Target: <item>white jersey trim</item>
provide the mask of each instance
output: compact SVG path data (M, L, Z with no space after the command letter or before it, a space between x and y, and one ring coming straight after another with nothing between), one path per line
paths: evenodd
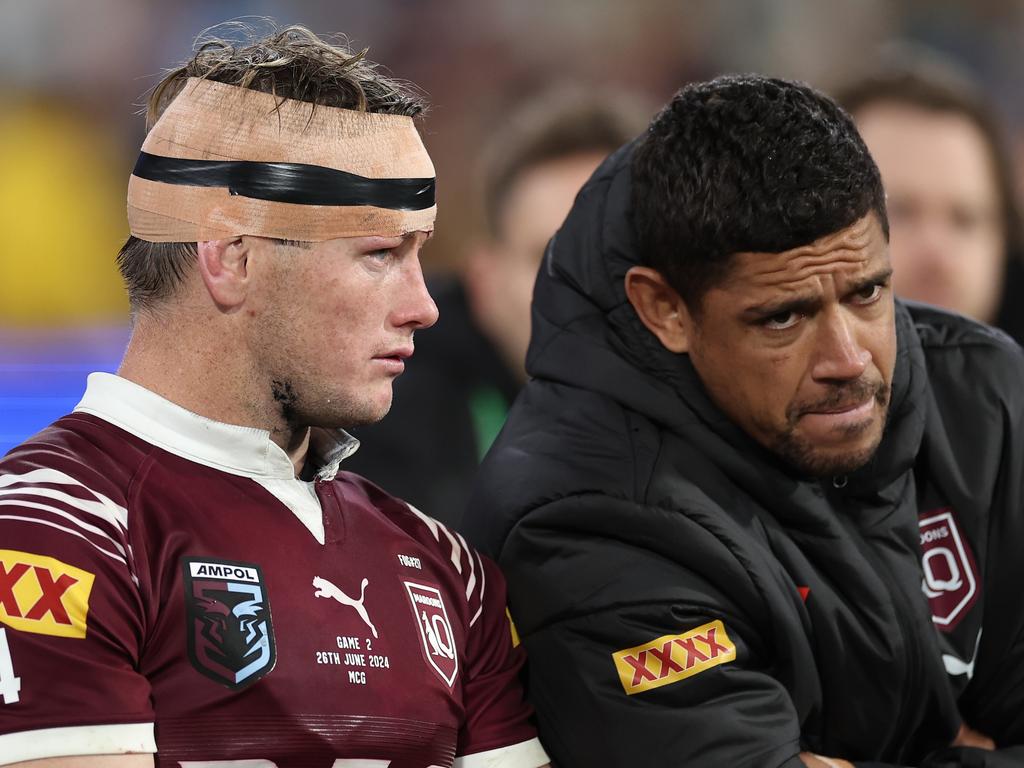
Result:
M91 545L100 552L110 558L130 568L125 560L121 557L104 549L78 531L69 528L48 520L20 515L10 515L2 514L0 519L12 520L42 525L56 529L72 535L82 539ZM0 502L0 507L9 504L13 505L17 502ZM138 584L137 577L132 573L132 579Z
M466 584L466 588L465 592L467 601L469 600L476 583L476 579L474 559L474 554L462 534L456 533L457 538L467 553L467 557L469 564L469 576Z
M218 422L190 411L129 380L107 373L93 373L89 375L85 394L74 410L78 413L89 413L121 428L170 453L228 473L246 476L258 475L288 479L294 477L294 467L284 450L270 440L269 431Z
M74 412L93 415L126 431L169 453L220 471L249 478L261 485L294 514L320 544L324 544L325 534L320 503L311 485L295 477L295 469L286 452L270 439L270 433L260 429L218 422L190 411L129 380L108 373L92 373L88 378L87 390ZM359 441L343 431L312 430L310 439L309 458L318 463L317 480L332 480L337 473L341 462L358 448Z
M0 735L0 765L7 765L24 761L47 758L112 754L155 754L157 750L153 723L98 725L40 729Z
M418 517L431 532L434 538L440 543L439 530L439 526L442 525L422 512L410 503L406 502L406 504L411 511Z
M0 495L36 495L63 502L77 509L114 524L122 530L127 530L127 510L104 495L87 487L80 481L58 470L47 468L39 468L20 475L0 475ZM80 499L64 492L38 486L46 483L58 485L67 485L84 490L93 496L95 501Z
M112 538L104 531L76 517L70 513L53 506L23 499L16 500L0 500L0 506L12 506L22 510L33 509L47 512L75 524L79 528L87 532L98 536L111 543L116 550L120 553L119 562L125 563L126 550L120 543ZM101 551L110 554L98 547ZM0 491L0 496L4 495Z
M450 560L455 571L464 578L465 597L468 605L471 601L473 592L479 586L479 599L480 603L468 626L473 627L482 614L486 583L486 576L482 560L477 552L470 547L463 536L457 532L453 533L444 525L425 514L411 504L405 502L410 511L429 529L435 539L443 546L446 541L451 547ZM464 572L462 561L463 553L465 554L469 569L468 577ZM479 570L479 580L476 578Z
M483 596L487 588L487 574L483 567L483 560L480 559L480 552L475 552L476 560L480 565L480 607L476 609L476 613L469 621L469 626L471 627L475 624L477 619L483 611Z
M455 759L453 768L539 768L549 763L550 759L541 745L538 737L528 741L513 745L459 757Z
M0 518L45 525L73 535L86 541L101 553L120 563L128 566L133 582L139 584L134 569L134 558L130 545L121 543L107 531L96 526L92 522L102 521L109 524L119 535L127 533L127 509L63 472L49 468L38 468L22 474L0 475L0 507L13 507L23 514L0 514ZM82 490L92 496L93 500L83 499L59 489L50 488L45 485L58 485ZM83 531L113 547L118 554L110 551L88 536L84 535ZM34 515L33 510L41 511L60 519L56 521L43 516Z
M91 373L88 378L86 392L74 411L94 415L170 453L231 474L293 480L295 474L293 464L285 451L270 439L270 433L265 430L215 421L190 411L131 381L109 373ZM316 430L316 445L311 447L311 456L326 463L318 474L318 479L332 479L341 461L358 449L358 440L342 430L336 430L324 435L325 430Z

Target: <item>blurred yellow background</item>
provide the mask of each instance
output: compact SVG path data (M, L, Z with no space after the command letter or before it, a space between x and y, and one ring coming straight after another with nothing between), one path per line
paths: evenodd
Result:
M117 166L118 155L108 139L93 125L55 104L27 99L7 107L0 118L0 229L5 234L0 269L0 324L11 326L57 326L74 323L123 320L127 305L112 256L127 236L123 202L124 182Z

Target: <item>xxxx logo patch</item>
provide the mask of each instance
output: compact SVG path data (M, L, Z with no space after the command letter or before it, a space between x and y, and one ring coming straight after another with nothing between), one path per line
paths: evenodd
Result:
M0 549L0 622L20 631L80 639L86 637L89 600L95 574L74 567L54 558L13 550Z
M683 634L663 636L645 644L615 652L612 656L625 692L631 695L670 684L692 676L718 665L732 661L736 658L736 648L728 636L722 621L716 620Z

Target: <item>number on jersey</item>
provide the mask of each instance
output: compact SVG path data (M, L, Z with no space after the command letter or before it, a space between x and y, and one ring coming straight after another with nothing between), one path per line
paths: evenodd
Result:
M13 664L5 628L0 628L0 696L5 704L13 704L19 702L19 693L21 685L20 678L14 675Z

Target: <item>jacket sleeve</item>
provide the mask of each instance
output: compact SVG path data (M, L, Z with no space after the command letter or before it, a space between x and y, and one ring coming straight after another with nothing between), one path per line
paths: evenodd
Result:
M800 718L786 689L774 673L770 643L755 633L741 603L728 599L729 586L717 587L674 559L642 546L635 535L628 543L619 537L559 529L556 516L540 515L548 523L517 526L500 554L510 587L511 611L528 656L528 694L538 712L541 740L559 768L594 766L633 768L703 765L760 768L801 768ZM722 568L722 580L736 577L728 565ZM585 516L586 504L574 506Z
M596 765L626 767L707 765L799 767L800 736L796 713L783 687L767 673L736 620L722 612L639 602L557 622L526 637L530 695L541 714L541 739L561 768Z
M724 557L701 560L709 548L693 528L677 553L650 534L628 529L629 517L619 515L620 535L596 522L599 510L564 499L554 505L579 507L572 515L544 514L515 526L499 557L509 583L511 610L528 656L528 695L538 714L541 741L559 768L581 768L594 765L635 768L708 765L741 768L803 768L800 751L817 751L802 738L802 725L816 714L798 710L790 691L818 685L811 647L803 660L773 639L772 619L756 601L757 589L741 564ZM997 768L1024 764L1015 752L949 748L913 768ZM856 763L863 768L897 768L887 763ZM825 757L851 759L825 750ZM575 525L583 518L591 521L585 528ZM798 700L818 699L812 691Z

